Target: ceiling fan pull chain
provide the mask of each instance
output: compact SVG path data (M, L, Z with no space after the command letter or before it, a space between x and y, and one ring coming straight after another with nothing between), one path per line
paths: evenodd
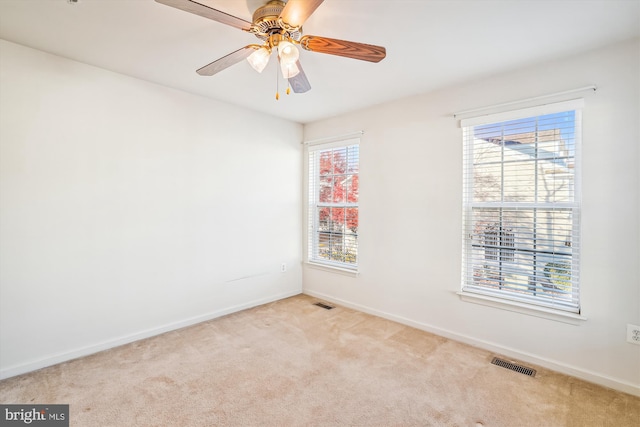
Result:
M275 96L276 100L279 100L279 83L278 70L276 66L276 94Z

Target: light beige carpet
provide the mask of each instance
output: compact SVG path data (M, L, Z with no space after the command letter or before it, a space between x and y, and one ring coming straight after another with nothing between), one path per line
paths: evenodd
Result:
M613 426L640 426L640 398L601 387L540 368L533 378L491 364L491 353L379 318L341 307L329 311L311 304L317 300L301 295L172 332L0 382L0 403L69 403L71 426L475 426Z

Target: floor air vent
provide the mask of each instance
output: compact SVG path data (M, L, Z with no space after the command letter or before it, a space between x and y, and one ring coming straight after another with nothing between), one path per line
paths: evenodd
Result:
M315 305L322 308L329 310L334 308L335 307L321 302L317 302L312 305Z
M491 362L493 364L513 371L529 376L534 377L536 373L536 370L521 365L515 364L499 358L494 357Z

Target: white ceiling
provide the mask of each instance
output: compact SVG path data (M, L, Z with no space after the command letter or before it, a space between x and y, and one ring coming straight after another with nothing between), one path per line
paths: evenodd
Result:
M544 61L577 53L620 41L640 36L640 0L326 0L305 23L303 33L385 46L388 56L377 64L301 50L301 62L313 89L305 94L283 95L281 78L281 98L276 102L276 61L272 61L262 74L258 74L244 60L212 77L200 77L194 70L243 46L258 42L254 36L217 22L148 0L79 0L76 5L64 0L0 0L0 38L124 74L256 110L301 123L306 123L364 107ZM200 0L212 7L250 21L254 9L263 4L261 0Z

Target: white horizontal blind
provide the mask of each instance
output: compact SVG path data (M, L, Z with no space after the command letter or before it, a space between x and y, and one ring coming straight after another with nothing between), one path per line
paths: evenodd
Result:
M358 207L359 183L358 179L359 167L359 138L328 144L310 146L308 159L309 171L309 184L308 255L309 261L316 262L343 268L356 269L358 257Z
M531 110L510 113L510 119L491 123L492 119L503 118L504 114L485 117L463 127L464 139L464 230L463 291L471 292L579 313L579 221L580 217L578 152L580 143L580 109L565 110L566 105L557 105L549 113L531 116Z

